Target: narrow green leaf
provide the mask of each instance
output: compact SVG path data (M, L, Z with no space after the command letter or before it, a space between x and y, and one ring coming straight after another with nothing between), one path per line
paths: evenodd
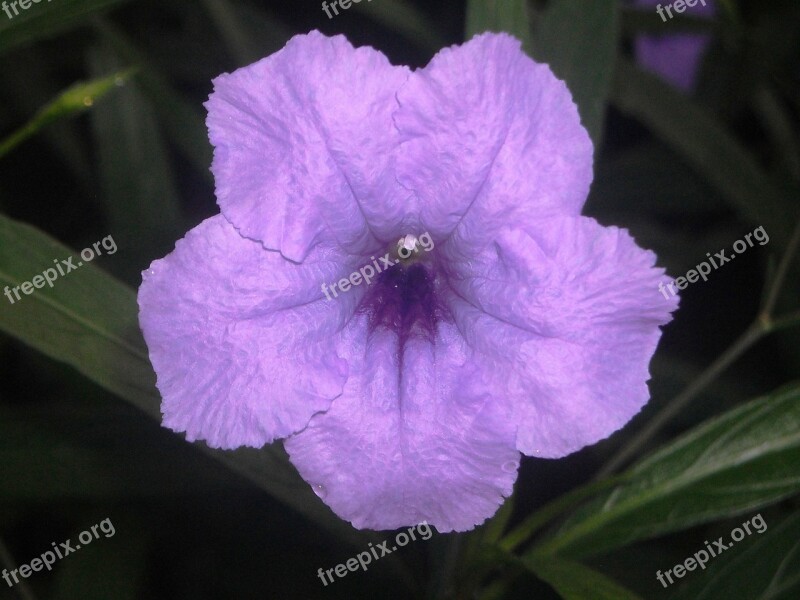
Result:
M108 227L116 243L127 250L119 259L119 264L125 267L114 270L127 280L138 281L140 272L148 266L154 255L162 255L172 250L175 241L186 229L168 155L152 105L142 94L135 80L91 113L92 130L103 192L100 197ZM106 42L89 50L89 72L94 74L113 71L121 62ZM137 243L143 237L148 240L147 246Z
M128 64L133 64L139 67L137 81L156 109L159 120L171 141L209 183L213 183L209 168L211 164L212 155L203 116L198 108L184 100L147 58L123 32L108 22L98 18L95 22L97 32L110 43L119 57Z
M243 66L261 58L257 43L248 33L244 23L240 19L236 6L226 0L202 0L202 4L221 34L229 52L239 65Z
M591 556L630 543L733 515L748 512L800 492L800 471L796 468L800 458L800 384L795 384L737 408L700 426L638 464L627 475L628 481L599 497L581 509L565 524L557 535L531 551L530 556L546 556L557 552L572 557Z
M697 171L726 198L742 219L755 225L762 225L770 235L784 243L788 240L797 210L796 203L791 202L787 193L768 177L756 160L723 125L681 93L655 76L638 69L629 61L620 59L612 92L612 101L621 111L639 120L690 162Z
M800 141L796 130L793 125L791 113L782 103L776 91L764 85L755 92L753 100L754 107L766 129L778 154L777 160L781 163L787 175L796 181L800 181Z
M510 553L497 546L486 546L483 553L494 561L495 565L504 565L507 569L504 577L487 587L480 596L481 600L493 600L507 597L509 585L517 575L526 571L532 573L550 585L566 600L640 600L639 596L609 578L582 564L559 557L526 556L520 557Z
M537 61L547 63L558 77L565 81L575 100L582 120L596 147L600 145L607 106L616 62L620 32L619 2L615 0L553 0L542 15L534 30L532 55Z
M11 6L12 2L7 2L12 18L0 11L0 54L16 46L54 35L84 22L92 16L117 7L128 0L56 0L56 2L44 2L33 4L27 9L18 8L16 16Z
M524 561L527 567L541 579L550 585L566 600L640 600L640 597L604 575L577 562L560 559L551 559L547 560L528 560Z
M8 482L0 488L0 501L28 503L63 499L122 500L196 494L236 485L239 479L223 466L192 450L190 446L163 430L156 428L129 407L118 403L63 403L13 409L0 406L0 481Z
M507 499L494 516L479 529L472 538L485 544L495 544L501 537L512 517L514 510L516 496L512 495Z
M18 126L20 121L34 114L60 92L62 84L52 76L52 56L43 46L36 45L14 55L14 68L3 70L0 77L0 94L9 101L3 116L6 120L13 115L15 122L0 124L0 130L9 131ZM52 123L38 134L65 167L71 172L74 178L88 194L93 188L93 176L89 158L84 145L84 131L80 122L68 119L63 119Z
M87 82L78 83L67 89L45 106L25 125L0 143L0 159L14 148L53 121L75 115L89 109L96 102L116 87L124 85L126 81L132 74L132 70L125 70L102 78Z
M160 422L160 398L154 384L155 378L138 324L138 309L134 292L92 264L86 264L55 280L53 287L45 286L11 304L5 295L0 297L0 329L53 358L68 364L106 389L125 399ZM339 519L321 502L288 461L285 452L274 445L258 450L244 449L233 452L212 451L198 444L204 450L286 504L345 540L360 547L365 547L371 538L357 531ZM78 254L35 228L0 215L0 288L17 286L54 265L54 260L67 259ZM122 254L126 249L119 246L118 251Z
M777 524L768 523L767 531L757 536L748 536L734 548L741 551L728 550L725 554L711 559L707 571L701 574L695 573L695 578L682 587L672 596L673 600L714 600L718 598L745 598L753 600L795 600L800 597L800 512Z
M558 516L582 502L613 486L617 485L625 477L614 477L591 483L577 488L557 498L532 514L525 519L504 537L499 544L502 549L510 551L516 549L544 526Z
M521 41L526 52L530 53L532 47L531 42L530 17L527 5L527 0L469 0L467 5L466 28L465 38L469 39L473 36L487 31L506 32L516 37Z
M109 514L103 514L94 522L87 519L85 531L91 531L92 525L96 525L108 518L113 530L106 524L96 529L98 537L88 545L83 546L66 560L58 562L53 569L56 574L55 591L51 597L55 600L73 600L77 598L84 600L135 600L149 595L145 592L146 574L148 565L149 533L145 523L134 517L119 511L113 511ZM83 531L76 531L73 540ZM104 531L113 532L110 538Z
M11 304L6 294L1 297L0 328L47 355L71 365L105 388L129 400L152 417L160 420L159 397L154 385L155 379L138 325L136 301L132 290L88 263L55 280L52 288L46 286L27 296L19 289L20 299ZM0 216L0 286L8 286L13 299L13 288L50 268L56 268L56 263L78 254L31 226Z

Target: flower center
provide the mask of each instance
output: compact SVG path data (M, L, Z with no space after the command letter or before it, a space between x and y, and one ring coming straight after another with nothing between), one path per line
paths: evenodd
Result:
M420 239L412 235L402 237L391 253L395 264L381 272L367 291L358 308L358 312L368 315L370 330L387 329L396 333L402 346L411 336L422 336L433 342L438 322L446 315L446 310L437 297L437 280L435 263L429 253L433 248L432 244L421 247Z

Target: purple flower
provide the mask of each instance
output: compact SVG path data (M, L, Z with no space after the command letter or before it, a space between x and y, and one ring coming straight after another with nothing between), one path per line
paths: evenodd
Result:
M664 278L653 253L639 249L627 232L579 215L592 179L592 147L567 88L548 68L525 57L518 41L506 35L484 34L461 46L443 49L424 70L392 66L381 53L315 32L293 38L280 52L218 79L207 105L220 213L189 232L170 255L152 264L139 291L140 319L163 398L164 425L217 448L260 447L281 437L300 474L336 513L360 528L390 529L426 521L442 531L467 530L487 519L511 492L522 454L558 458L606 437L624 425L648 401L648 363L677 299L664 300L657 287ZM434 248L380 273L370 285L359 285L326 300L321 284L340 281L403 243L428 234Z
M679 34L653 35L639 35L635 41L635 51L638 62L648 70L659 75L683 91L689 92L694 88L700 64L710 42L710 36L702 34L681 33ZM661 0L635 0L635 4L644 10L656 12L657 7L661 7L660 13L663 21L665 32L669 31L671 15L681 14L676 12L672 2ZM694 0L695 4L691 6L685 4L685 14L696 16L712 16L716 13L715 0Z

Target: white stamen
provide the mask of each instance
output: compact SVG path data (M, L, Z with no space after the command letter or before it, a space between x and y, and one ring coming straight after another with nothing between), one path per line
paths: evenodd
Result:
M405 236L401 239L398 246L404 248L409 251L413 251L418 244L418 240L416 236L410 234Z

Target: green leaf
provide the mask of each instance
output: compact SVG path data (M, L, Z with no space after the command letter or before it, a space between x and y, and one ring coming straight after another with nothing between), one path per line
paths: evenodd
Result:
M202 4L219 31L221 36L225 43L230 54L240 66L246 65L262 57L257 41L249 33L245 24L241 19L237 7L227 0L201 0Z
M77 114L89 109L96 102L116 87L124 85L126 81L132 74L132 70L125 70L102 78L87 82L78 83L67 89L45 106L25 125L0 143L0 159L22 142L35 134L51 122Z
M471 538L481 543L491 545L496 544L501 537L508 525L514 512L515 501L516 495L511 495L498 510L496 514L479 528Z
M113 231L115 243L127 249L118 262L126 267L115 272L124 274L126 280L138 281L140 272L149 265L154 255L160 256L172 250L175 240L186 230L167 152L151 103L143 95L135 81L91 113L92 130L102 186L101 202L109 231ZM89 70L92 74L113 71L121 62L106 42L89 50ZM143 237L148 240L147 246L138 243Z
M616 63L620 32L619 2L615 0L553 0L536 25L533 38L532 55L537 61L547 63L558 77L565 81L578 107L583 122L597 149L601 141L608 99Z
M639 596L609 578L582 564L559 557L549 557L531 556L519 557L508 552L497 546L486 546L483 553L494 561L495 565L503 564L506 568L505 577L487 587L480 596L482 600L493 600L507 597L510 584L517 575L526 571L532 573L555 589L566 600L640 600Z
M627 481L579 510L562 528L557 535L531 551L530 556L546 556L557 553L573 557L591 556L617 547L714 520L754 510L800 491L800 472L797 467L800 457L800 384L795 384L737 408L695 429L644 460L626 474Z
M495 515L483 525L471 531L461 535L463 548L451 578L453 581L444 582L452 589L455 581L459 590L471 590L478 589L487 576L496 569L497 565L491 552L485 550L494 548L513 515L516 495L512 494L503 504ZM448 587L442 585L435 592L434 597L441 596Z
M138 310L135 292L91 264L86 264L55 280L52 289L46 285L11 305L5 296L0 296L4 305L0 313L0 329L53 358L68 364L106 389L125 399L160 422L160 398L154 384L155 379L138 323ZM258 450L244 449L233 452L214 451L197 444L205 451L286 504L345 540L359 547L365 547L371 538L357 531L333 515L299 476L288 460L284 451L274 445ZM35 228L0 215L0 287L14 287L53 266L54 260L66 259L76 253Z
M767 530L754 539L750 536L744 538L741 543L720 556L711 559L706 572L689 581L671 597L675 600L714 600L718 598L746 598L750 600L795 600L800 597L800 512L775 525L767 523Z
M475 35L487 31L506 32L516 37L521 41L526 52L530 53L531 43L530 16L528 12L527 0L469 0L467 5L466 28L466 38L469 39Z
M152 427L151 423L132 409L119 403L102 403L73 402L20 408L0 407L0 481L10 482L0 488L0 501L28 503L57 499L112 499L129 501L133 498L146 498L200 494L226 486L236 486L239 479L223 466L194 451L191 447L162 429Z
M62 84L52 77L52 56L44 47L38 45L14 54L14 69L4 69L0 78L0 94L8 100L3 116L7 118L14 115L16 122L0 125L0 130L8 131L19 124L20 120L34 114L61 91ZM84 132L82 125L78 120L62 119L51 124L39 132L43 142L47 144L63 165L68 168L86 193L91 193L93 186L93 175L88 154L83 144Z
M566 600L640 600L640 597L602 574L577 562L560 559L550 559L548 560L525 560L526 566L541 579L550 585Z
M681 93L655 76L638 69L629 61L620 58L612 92L612 101L621 111L639 120L670 145L725 197L743 220L764 227L769 234L784 243L788 240L797 206L789 200L788 195L765 173L756 160L725 127L703 109L693 103Z
M206 181L213 184L210 169L212 154L203 117L197 107L184 100L132 41L110 23L99 18L95 22L97 31L114 49L118 56L127 63L139 66L137 80L143 91L153 103L160 121L170 140L176 147L193 165Z
M6 14L0 13L0 54L18 45L32 42L45 37L49 37L82 23L92 16L117 7L123 4L127 0L57 0L53 3L43 2L31 5L28 9L17 8L19 14L8 20Z
M56 600L72 600L76 598L83 600L135 600L145 596L146 573L148 565L149 538L146 525L137 518L121 512L114 511L93 522L85 517L85 529L77 532L70 538L77 545L77 538L84 531L91 531L91 526L100 524L107 517L113 527L113 534L110 538L101 528L97 528L97 537L88 545L83 546L65 560L57 562L53 569L56 574L55 593L50 597ZM105 531L112 531L106 523Z
M605 490L619 483L625 477L615 477L594 482L574 489L555 499L527 517L503 538L498 545L503 549L509 551L516 549L544 526L556 517L577 505L582 501L592 497L601 491Z

